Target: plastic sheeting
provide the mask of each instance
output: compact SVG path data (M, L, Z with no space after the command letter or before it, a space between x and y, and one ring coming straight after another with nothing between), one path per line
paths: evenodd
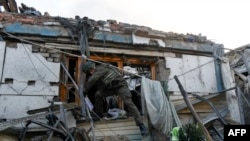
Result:
M162 132L166 135L170 135L169 134L174 126L181 126L181 123L175 110L172 103L168 100L164 92L164 90L160 82L158 81L148 79L144 77L142 77L141 87L141 91L142 99L144 104L143 106L145 111L144 112L148 114L150 123L154 128Z

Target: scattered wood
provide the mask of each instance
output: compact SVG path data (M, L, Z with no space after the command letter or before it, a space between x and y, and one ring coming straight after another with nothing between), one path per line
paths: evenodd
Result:
M104 137L102 141L130 141L128 137L120 135L115 135L117 136L108 136Z

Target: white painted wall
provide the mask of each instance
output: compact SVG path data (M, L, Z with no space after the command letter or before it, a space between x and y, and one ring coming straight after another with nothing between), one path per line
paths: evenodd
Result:
M170 73L168 85L169 89L169 91L179 93L179 88L174 78L175 74L177 76L184 88L186 92L190 92L207 93L217 92L216 79L214 61L213 57L196 56L190 55L183 55L182 58L179 58L165 57L166 63L166 68L170 68Z
M6 95L2 95L1 97L0 95L0 100L1 104L0 109L0 118L5 119L5 118L8 119L18 118L26 116L28 116L27 111L44 107L48 107L49 105L48 100L50 100L54 97L52 96L43 96L45 97L39 96L22 96Z
M29 95L57 95L59 90L57 86L50 86L50 82L59 82L59 75L60 65L59 63L47 62L44 57L37 53L31 53L31 45L23 44L17 44L17 48L13 48L7 47L6 50L6 56L4 64L2 80L2 83L4 83L6 79L13 79L13 84L0 84L0 94L8 94ZM28 81L35 81L35 85L28 85Z
M180 81L186 92L195 93L213 93L218 92L217 87L215 71L214 61L213 57L196 56L188 55L183 55L182 58L165 57L166 61L166 67L170 69L170 73L168 85L169 91L173 92L174 94L171 99L183 99L180 92L179 88L174 78L175 74ZM234 90L230 91L227 91L226 94L227 101L229 110L230 110L230 115L233 120L240 122L239 104L238 103L236 92ZM235 87L235 81L233 73L231 71L230 66L228 61L224 62L222 60L221 64L223 81L225 89L229 89L230 88Z
M59 86L51 86L49 82L59 82L60 63L47 62L46 59L37 53L32 53L31 50L32 50L31 45L25 44L17 44L17 47L6 47L4 42L0 42L0 61L1 71L3 71L2 80L0 86L0 118L5 118L10 119L22 117L27 116L27 111L29 110L41 108L49 106L48 100L52 100L53 96L57 96L59 93ZM8 79L13 79L13 83L6 83L5 80ZM28 81L33 81L36 83L33 85L28 85ZM3 62L4 51L5 47L6 48L5 61Z

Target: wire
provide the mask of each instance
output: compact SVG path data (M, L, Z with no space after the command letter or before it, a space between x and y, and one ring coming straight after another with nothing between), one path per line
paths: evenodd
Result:
M32 44L40 47L49 49L54 50L59 52L70 56L82 58L84 56L77 55L63 51L57 49L51 48L34 43L35 42L28 41L24 39L19 38L7 32L1 31L2 32L13 38L17 39L21 41L26 42L30 44ZM112 66L129 74L140 77L141 79L143 76L130 72L118 67L114 66L110 64L94 60L87 58L85 58L86 60L94 62L101 64L111 65ZM215 61L215 59L212 60L201 65L197 67L185 72L176 76L179 76L177 77L182 76L190 72L195 71L195 70L200 68L210 63ZM74 93L76 92L74 92L65 85L67 84L65 84L60 80L67 89L72 92L75 96L79 97L80 96ZM169 78L168 81L170 81L174 79L175 78Z
M75 96L79 98L79 95L75 94L69 87L66 86L68 85L64 84L65 83L61 80L59 78L45 63L40 59L39 58L37 55L33 55L49 70L57 79L58 77L58 79L67 89L68 90L72 92ZM24 47L26 52L28 55L30 60L38 75L40 76L40 75L33 62L29 54L26 49L26 47ZM49 88L51 89L50 86Z
M55 93L51 88L50 86L49 88L48 82L44 81L43 79L45 76L44 77L42 76L41 75L38 71L34 64L34 63L31 58L30 54L28 53L27 49L23 44L24 49L27 54L29 59L32 64L32 65L36 72L39 77L39 81L40 80L46 84L44 85L47 85L50 90ZM46 64L44 64L35 54L34 56L49 70L55 77L57 75L53 73ZM45 88L46 87L42 88L45 89Z
M6 34L10 37L21 41L24 42L34 45L44 48L50 49L56 51L60 52L61 53L68 54L66 55L77 57L81 57L81 56L66 52L62 51L58 49L47 47L45 45L43 46L39 44L33 42L23 39L22 39L7 32L3 31L1 31L1 32Z
M35 45L40 47L49 49L54 50L59 52L70 56L82 58L84 56L77 55L63 51L60 51L62 50L46 47L45 45L43 46L39 44L23 39L17 37L7 32L3 31L1 31L1 32L6 34L11 37L27 43ZM102 64L110 65L129 74L133 74L132 75L140 77L140 78L143 77L143 76L130 72L118 67L114 66L110 64L94 60L87 58L86 59L86 60ZM212 60L201 65L197 67L185 72L176 76L179 76L177 77L182 76L190 72L195 71L195 70L200 68L210 63L215 61L215 59ZM72 90L70 89L60 80L66 88L70 91ZM174 79L175 78L169 78L168 81L170 81ZM72 92L75 96L79 97L79 95L77 95L73 92Z
M175 76L179 76L178 77L186 74L190 72L195 71L195 70L200 68L210 63L215 61L215 59L212 60L207 62L201 65L199 65L199 66L189 70L181 74ZM167 81L173 80L175 78L171 78Z
M63 51L62 51L58 49L46 47L45 45L43 46L39 44L23 39L17 37L7 32L3 31L1 31L1 32L6 34L11 37L17 39L21 41L26 42L30 44L32 44L40 47L49 49L54 50L59 52L70 56L82 58L84 56L77 55ZM123 71L129 74L131 74L139 77L143 77L143 76L127 71L123 69L107 63L94 60L89 58L85 58L86 60L94 62L101 64L111 65L111 66ZM217 59L213 59L213 60L207 62L197 67L183 73L176 76L182 76L190 72L195 71L195 70L200 68L210 63L215 61ZM167 81L170 81L174 79L175 78L171 78ZM229 49L232 50L234 49Z
M58 49L47 47L44 45L45 46L35 43L34 42L23 39L22 39L7 32L3 31L1 31L1 32L6 34L10 37L21 41L24 42L34 45L44 48L50 49L64 54L74 57L82 58L83 56L70 53L63 51L62 51ZM127 71L123 69L107 63L94 60L89 58L85 58L86 60L102 64L111 65L111 66L123 71L130 74L140 77L142 77L141 75L135 74Z
M70 53L66 52L53 48L46 47L45 45L43 46L39 44L23 39L22 39L7 32L3 31L0 32L7 34L10 37L21 41L22 42L28 43L34 45L38 46L42 48L45 48L53 50L70 56L75 57L81 58L84 56L77 55ZM110 64L94 60L87 58L85 58L86 60L94 62L101 64L104 64L112 66L129 74L136 75L134 76L143 77L137 74L132 73L121 68L119 68ZM58 78L56 74L45 64L36 56L39 61L51 72L52 72L54 76ZM101 119L101 120L108 129L116 135L118 135L118 133L117 133L108 126L105 121ZM62 80L59 79L60 83L61 81L63 85L76 96L79 98L80 98L80 96L76 94L70 89L68 88L66 84L64 84ZM29 58L32 64L38 75L39 75L38 71L35 66L30 57L29 55ZM91 125L93 129L92 130L94 129L94 125L92 123ZM89 115L90 117L90 121L91 119L91 115ZM95 115L97 114L92 111ZM96 117L99 118L100 120L100 117ZM69 75L68 73L67 75Z

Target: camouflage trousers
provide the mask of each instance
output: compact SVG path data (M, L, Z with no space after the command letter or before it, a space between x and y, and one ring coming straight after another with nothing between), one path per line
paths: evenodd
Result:
M126 85L124 86L123 86L111 89L101 91L97 91L95 95L95 102L94 106L95 108L95 112L98 114L102 114L103 112L103 98L110 96L116 95L122 98L123 101L125 105L126 105L129 112L134 118L136 125L138 125L142 123L142 120L139 111L135 105L132 100L132 97L130 91Z

